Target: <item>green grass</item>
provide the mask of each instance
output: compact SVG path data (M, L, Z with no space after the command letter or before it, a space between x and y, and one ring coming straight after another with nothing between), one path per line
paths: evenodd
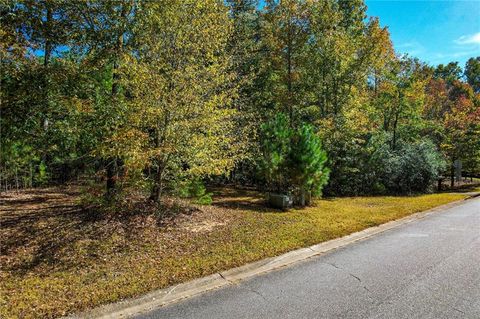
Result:
M36 200L6 201L6 206L0 206L3 223L1 231L2 245L0 284L1 293L0 318L51 318L141 294L178 283L324 241L377 225L465 197L461 194L435 194L407 197L363 197L326 199L317 201L313 207L282 212L264 208L260 197L254 192L239 193L232 191L214 195L214 205L199 207L200 211L165 222L150 215L124 214L109 216L73 209L75 194L67 198L59 209L57 203L62 194L52 190L53 197L38 204L43 206L33 209Z

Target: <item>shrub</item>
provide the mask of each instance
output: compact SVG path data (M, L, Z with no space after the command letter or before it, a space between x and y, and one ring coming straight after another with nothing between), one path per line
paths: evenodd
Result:
M175 183L174 184L174 193L178 196L182 198L197 197L201 196L206 193L205 192L205 187L201 181L200 179L196 178L194 179L186 179L180 180Z
M35 183L38 185L43 186L47 184L50 178L50 176L47 170L47 167L44 161L41 161L38 167L38 173L35 177Z
M378 149L374 155L374 157L380 169L379 179L380 183L384 185L387 192L398 194L425 192L430 191L432 187L439 177L439 173L445 169L445 161L435 147L432 142L426 141L410 144L405 143L401 144L398 150L392 151L386 147Z
M329 171L325 166L327 159L326 153L322 148L320 139L315 133L311 125L302 124L297 128L291 128L288 120L285 115L280 113L272 121L265 123L262 127L262 144L263 158L260 166L266 181L268 190L285 193L293 193L295 203L303 206L308 204L311 196L317 196L321 195L323 187L328 182Z
M376 163L372 162L372 154L377 145L384 145L382 140L377 141L378 138L355 133L350 130L342 128L344 126L336 127L325 124L321 127L322 131L322 139L324 147L328 153L329 160L327 164L331 171L329 177L329 181L323 191L325 195L334 196L354 196L372 192L371 187L376 182L377 167ZM376 187L377 190L381 190L381 187Z
M197 198L196 203L203 205L210 205L212 202L212 193L207 193L206 188L200 178L195 178L193 179L189 179L178 182L175 187L175 192L179 197L186 198Z
M444 170L445 162L433 143L428 140L416 142L398 140L395 151L391 149L391 134L384 132L380 132L373 135L351 135L346 132L341 132L330 137L327 145L331 160L329 164L332 170L328 186L324 191L330 195L341 195L384 194L399 194L428 192L435 183L440 172Z
M309 203L310 195L317 196L321 196L324 185L328 182L329 170L325 166L327 159L326 153L322 148L321 142L318 136L314 132L312 126L308 125L302 125L299 129L295 131L291 138L291 146L287 164L289 179L297 192L296 198L298 199L298 203L302 206Z
M212 193L206 193L197 199L196 203L202 205L211 205L213 200L212 199Z
M267 186L271 191L284 192L288 189L288 182L286 173L287 167L286 165L288 156L290 152L290 141L292 133L287 117L283 113L279 113L274 119L266 123L261 126L261 148L263 155L259 166L260 166L261 173L265 179Z

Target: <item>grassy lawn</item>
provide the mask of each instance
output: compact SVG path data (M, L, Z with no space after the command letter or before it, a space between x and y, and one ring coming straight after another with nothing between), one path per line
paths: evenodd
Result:
M200 207L172 218L159 217L153 214L126 213L106 214L84 209L77 205L78 195L75 190L44 189L18 194L8 194L0 207L1 220L0 289L0 318L52 318L146 292L278 254L338 237L446 203L464 198L465 194L435 194L407 197L364 197L325 199L317 201L313 207L282 212L264 208L261 196L255 192L226 190L216 194L213 205Z

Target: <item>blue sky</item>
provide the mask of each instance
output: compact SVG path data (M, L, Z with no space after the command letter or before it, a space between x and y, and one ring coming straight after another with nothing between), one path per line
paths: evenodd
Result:
M367 0L368 15L380 17L381 26L388 26L394 46L397 52L404 53L417 57L432 65L454 61L458 61L463 68L468 57L480 56L480 0L461 1L457 0L444 1L436 0L411 1L403 0L392 1L388 0Z

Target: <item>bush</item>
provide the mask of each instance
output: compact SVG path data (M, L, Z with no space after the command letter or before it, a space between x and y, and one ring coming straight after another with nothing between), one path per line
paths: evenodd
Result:
M433 143L428 140L417 142L398 141L396 149L391 150L391 134L381 132L374 135L357 136L342 132L329 138L327 145L331 160L332 172L328 186L325 190L327 194L336 196L372 194L399 194L429 192L437 180L440 172L445 169L445 162Z
M381 182L385 187L388 192L397 194L425 192L430 191L432 187L439 177L439 173L445 169L445 162L431 141L425 141L413 144L403 144L398 150L385 152L384 157L383 174L380 176Z
M303 206L308 204L311 196L317 196L321 195L323 187L328 182L329 171L325 166L327 159L326 153L322 148L321 141L310 125L302 124L297 128L291 128L288 120L285 115L280 113L272 121L265 123L262 127L262 143L263 159L260 166L266 181L269 190L281 193L293 193L295 203Z
M312 126L308 125L303 125L291 135L291 146L287 164L289 179L297 191L298 204L302 206L309 203L310 196L321 196L323 187L328 182L329 170L325 166L327 159L326 153L322 148L321 142L314 132Z
M190 180L184 180L177 183L175 188L175 192L179 197L186 198L197 198L196 203L203 205L210 205L212 202L212 193L207 193L206 188L200 178L195 178Z
M212 199L212 193L206 193L197 199L196 203L200 205L211 205L213 200Z
M322 134L325 148L329 156L328 166L331 170L329 177L329 181L323 191L327 196L354 196L372 193L372 187L378 179L376 176L378 168L376 163L372 162L372 153L378 145L384 145L383 136L381 139L356 133L341 126L329 126L328 123L322 125ZM382 188L380 185L376 185L375 189L380 193Z
M261 148L263 155L259 166L268 188L271 191L279 192L284 192L288 191L289 186L287 174L287 159L290 152L290 141L292 133L287 117L283 113L279 113L274 119L266 123L261 126Z

